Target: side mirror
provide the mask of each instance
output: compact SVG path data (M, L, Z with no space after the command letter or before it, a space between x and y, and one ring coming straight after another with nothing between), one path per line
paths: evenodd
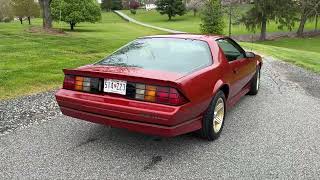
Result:
M256 55L252 52L246 52L245 54L247 58L254 58Z

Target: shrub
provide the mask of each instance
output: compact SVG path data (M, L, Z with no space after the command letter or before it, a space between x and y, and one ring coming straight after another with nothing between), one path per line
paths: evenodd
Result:
M3 22L8 23L12 21L14 19L8 18L10 17L6 17L2 19Z
M130 9L131 14L135 14L134 15L136 14L136 10L134 9Z
M129 6L130 9L134 9L135 10L139 8L140 6L139 2L138 2L134 0L132 1L130 1Z

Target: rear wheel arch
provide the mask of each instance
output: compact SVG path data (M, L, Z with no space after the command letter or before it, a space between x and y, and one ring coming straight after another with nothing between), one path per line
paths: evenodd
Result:
M215 85L213 93L213 97L215 96L217 92L221 90L225 95L225 98L228 99L230 90L229 85L223 82L222 80L218 80L216 84Z
M263 64L263 62L261 56L258 56L258 58L256 62L257 68L258 66L261 70L261 68Z
M257 68L261 69L262 65L262 62L257 62Z
M230 90L228 85L226 84L224 84L224 86L223 84L219 90L221 90L223 93L224 91L225 97L227 100L229 95L229 90Z

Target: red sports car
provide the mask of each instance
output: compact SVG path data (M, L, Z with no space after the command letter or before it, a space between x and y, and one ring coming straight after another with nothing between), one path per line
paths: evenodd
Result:
M218 138L223 128L226 110L233 106L241 97L247 94L254 95L258 93L260 81L260 71L262 64L261 57L250 52L246 52L233 40L227 37L200 35L178 34L176 35L164 35L143 37L131 42L99 62L74 69L64 69L65 77L63 87L56 94L56 99L64 115L73 117L118 128L123 128L133 131L160 136L170 137L196 131L210 141Z

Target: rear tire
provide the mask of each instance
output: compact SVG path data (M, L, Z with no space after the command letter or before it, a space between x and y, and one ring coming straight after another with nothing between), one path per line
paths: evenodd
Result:
M251 79L251 83L250 92L249 90L248 95L254 95L258 94L258 92L260 88L260 80L261 74L259 65L256 70L256 72L252 80Z
M210 141L212 141L218 138L219 138L220 135L222 131L224 124L225 117L226 111L226 100L225 95L222 91L218 91L218 92L211 102L208 108L208 109L204 115L203 120L202 129L200 129L200 133L201 137L208 139Z

